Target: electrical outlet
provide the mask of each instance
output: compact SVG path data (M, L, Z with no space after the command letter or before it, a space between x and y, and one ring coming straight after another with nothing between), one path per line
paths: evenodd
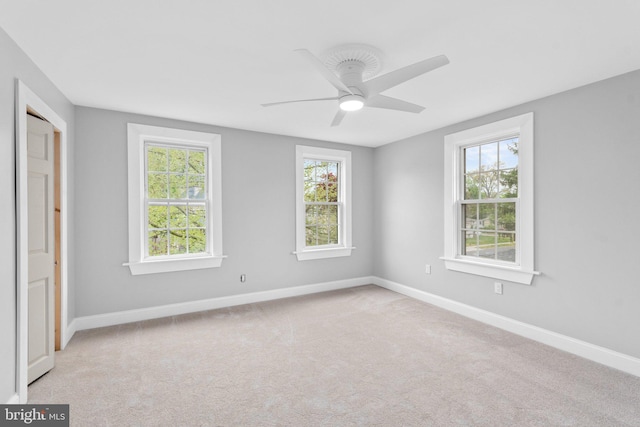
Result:
M502 295L503 293L503 284L499 282L494 282L494 293Z
M428 264L426 264L425 273L427 274L431 274L431 266Z
M240 277L240 282L242 283L246 282L246 274L241 274Z

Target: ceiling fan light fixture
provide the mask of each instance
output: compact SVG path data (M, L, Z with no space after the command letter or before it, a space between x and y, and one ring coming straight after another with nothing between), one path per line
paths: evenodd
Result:
M351 94L350 95L346 95L340 98L339 105L341 110L346 111L356 111L362 109L364 105L364 99L361 95Z

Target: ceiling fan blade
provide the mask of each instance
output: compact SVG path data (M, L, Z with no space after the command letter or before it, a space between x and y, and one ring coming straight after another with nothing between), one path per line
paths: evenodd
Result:
M340 98L338 97L332 97L328 98L309 99L297 100L283 101L270 103L260 104L264 107L267 107L284 104L291 103L305 102L318 101L337 100Z
M324 65L320 59L319 59L309 51L305 49L298 49L294 50L303 56L322 74L325 79L331 83L334 87L340 91L346 92L351 94L352 92L338 77L335 73L330 70Z
M366 81L365 84L370 94L377 94L402 83L428 72L448 64L449 62L448 58L444 55L439 55L399 69Z
M414 113L419 113L425 109L424 107L409 102L394 98L378 94L370 97L367 100L366 106L371 107L385 109L395 110Z
M338 111L335 116L331 124L332 127L338 126L341 122L344 117L345 117L347 112L341 109L338 109Z

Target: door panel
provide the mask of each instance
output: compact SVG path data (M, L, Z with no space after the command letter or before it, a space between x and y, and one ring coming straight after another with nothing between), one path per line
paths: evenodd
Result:
M29 358L31 363L37 363L48 356L48 346L49 348L47 329L48 285L46 280L39 280L29 283L29 290L28 295L29 303L28 307L30 315L29 318Z
M47 189L48 191L47 175L30 172L28 175L28 217L29 230L28 241L29 255L47 254L48 246L47 220L48 200Z
M27 141L28 167L28 277L28 383L32 382L53 368L55 355L54 344L54 285L54 206L53 165L54 133L52 124L28 115L28 137Z

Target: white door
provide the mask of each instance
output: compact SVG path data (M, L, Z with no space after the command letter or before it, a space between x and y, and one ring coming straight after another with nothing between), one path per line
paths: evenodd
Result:
M54 332L55 328L54 305L55 278L54 273L54 175L54 132L52 124L28 115L27 155L28 159L28 334L28 382L30 383L54 367Z

